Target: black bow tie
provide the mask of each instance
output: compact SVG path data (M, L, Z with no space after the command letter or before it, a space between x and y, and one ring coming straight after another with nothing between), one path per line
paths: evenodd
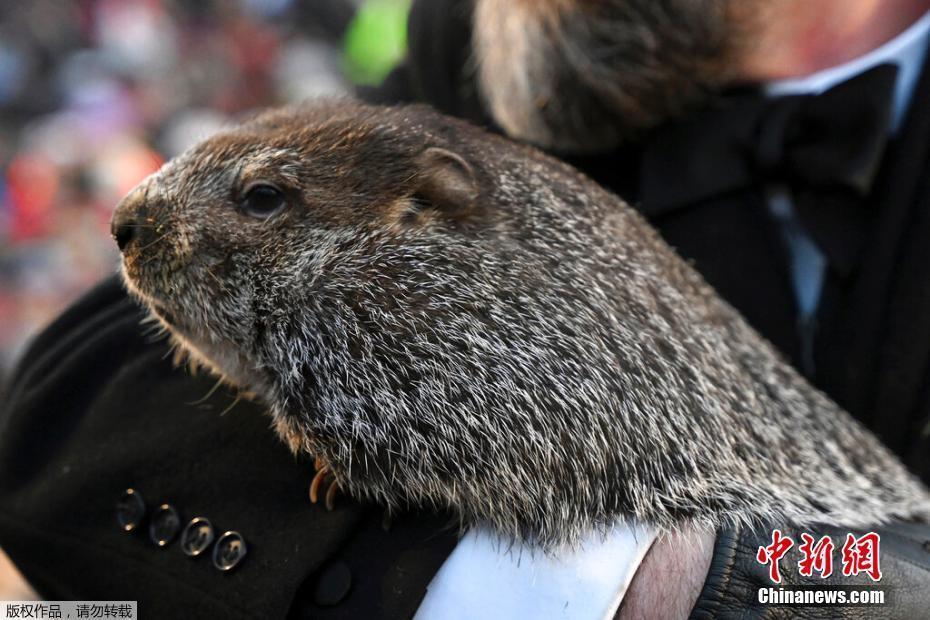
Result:
M643 212L652 217L752 187L759 190L781 185L790 190L796 212L809 233L826 254L832 267L843 273L851 270L869 217L865 203L875 179L888 141L897 69L895 65L881 65L818 95L798 95L770 98L754 93L723 97L712 106L682 122L665 127L653 134L643 155L640 194Z

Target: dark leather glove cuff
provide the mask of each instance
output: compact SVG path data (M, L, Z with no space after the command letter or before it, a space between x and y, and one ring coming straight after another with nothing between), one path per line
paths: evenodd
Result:
M761 618L770 619L793 618L900 618L905 619L925 617L930 604L930 525L895 523L872 530L880 535L880 563L882 578L877 583L865 574L847 577L842 572L842 547L850 530L857 537L867 532L824 526L806 529L782 528L782 534L794 540L794 545L779 563L783 583L775 585L770 578L768 565L761 564L756 558L759 547L771 544L772 529L738 530L729 529L719 532L707 579L690 617L695 620L726 618ZM760 603L759 588L790 589L795 586L806 586L825 589L879 589L884 591L885 604L864 606L844 605L814 606L781 605ZM798 549L803 531L817 539L825 535L830 536L836 547L833 553L833 574L824 579L816 570L811 578L798 573L798 562L803 556Z

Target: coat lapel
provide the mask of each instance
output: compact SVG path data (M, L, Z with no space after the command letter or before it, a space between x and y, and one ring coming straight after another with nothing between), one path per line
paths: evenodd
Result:
M856 276L846 287L832 285L821 315L821 337L819 342L817 384L870 427L895 451L903 456L911 450L913 441L927 442L914 434L927 420L917 419L921 402L930 396L926 391L930 358L930 113L930 62L926 62L911 104L909 117L886 157L874 195L875 207L874 236L866 248ZM930 468L919 472L925 480L930 479Z

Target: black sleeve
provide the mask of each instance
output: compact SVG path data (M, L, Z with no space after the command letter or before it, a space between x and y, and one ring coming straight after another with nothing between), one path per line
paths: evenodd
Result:
M879 563L882 575L877 583L869 575L844 576L842 572L842 548L849 532L858 538L867 532L825 526L807 529L781 528L781 533L791 538L794 545L779 563L782 584L776 584L771 581L768 567L757 560L758 549L771 544L772 529L723 530L718 534L710 569L702 591L691 615L692 620L708 620L724 618L786 619L791 618L823 619L842 618L899 618L903 620L927 617L930 598L930 526L901 522L873 529L880 536ZM841 589L846 590L883 590L884 605L832 605L812 606L760 603L759 590L771 588L777 593L797 587L818 590ZM803 556L798 550L802 532L808 532L816 541L826 534L834 543L833 574L824 579L815 571L811 577L800 576L798 562Z
M224 387L211 392L216 381L173 367L166 344L140 324L143 314L113 277L88 294L35 339L12 376L0 406L0 544L41 597L54 600L137 600L142 618L406 617L415 612L430 580L457 540L444 516L408 515L396 519L391 532L382 529L382 510L339 497L332 513L310 503L306 492L314 471L308 457L294 458L268 427L270 420L257 404L239 401ZM183 529L195 516L209 519L217 537L228 531L239 532L246 542L247 555L230 571L216 569L212 555L217 540L199 556L187 557L180 543ZM127 487L141 495L145 511L132 531L123 531L115 518L117 504ZM153 542L149 526L166 523L157 508L169 503L181 517L170 541L162 547Z

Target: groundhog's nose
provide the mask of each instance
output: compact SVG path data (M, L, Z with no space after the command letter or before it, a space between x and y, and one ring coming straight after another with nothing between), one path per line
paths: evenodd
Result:
M111 233L121 251L124 251L134 238L138 237L144 193L141 188L136 188L125 197L118 205L111 220Z
M111 224L111 233L115 240L120 250L123 251L132 239L134 231L134 226L132 222L126 221L118 221L115 217Z

